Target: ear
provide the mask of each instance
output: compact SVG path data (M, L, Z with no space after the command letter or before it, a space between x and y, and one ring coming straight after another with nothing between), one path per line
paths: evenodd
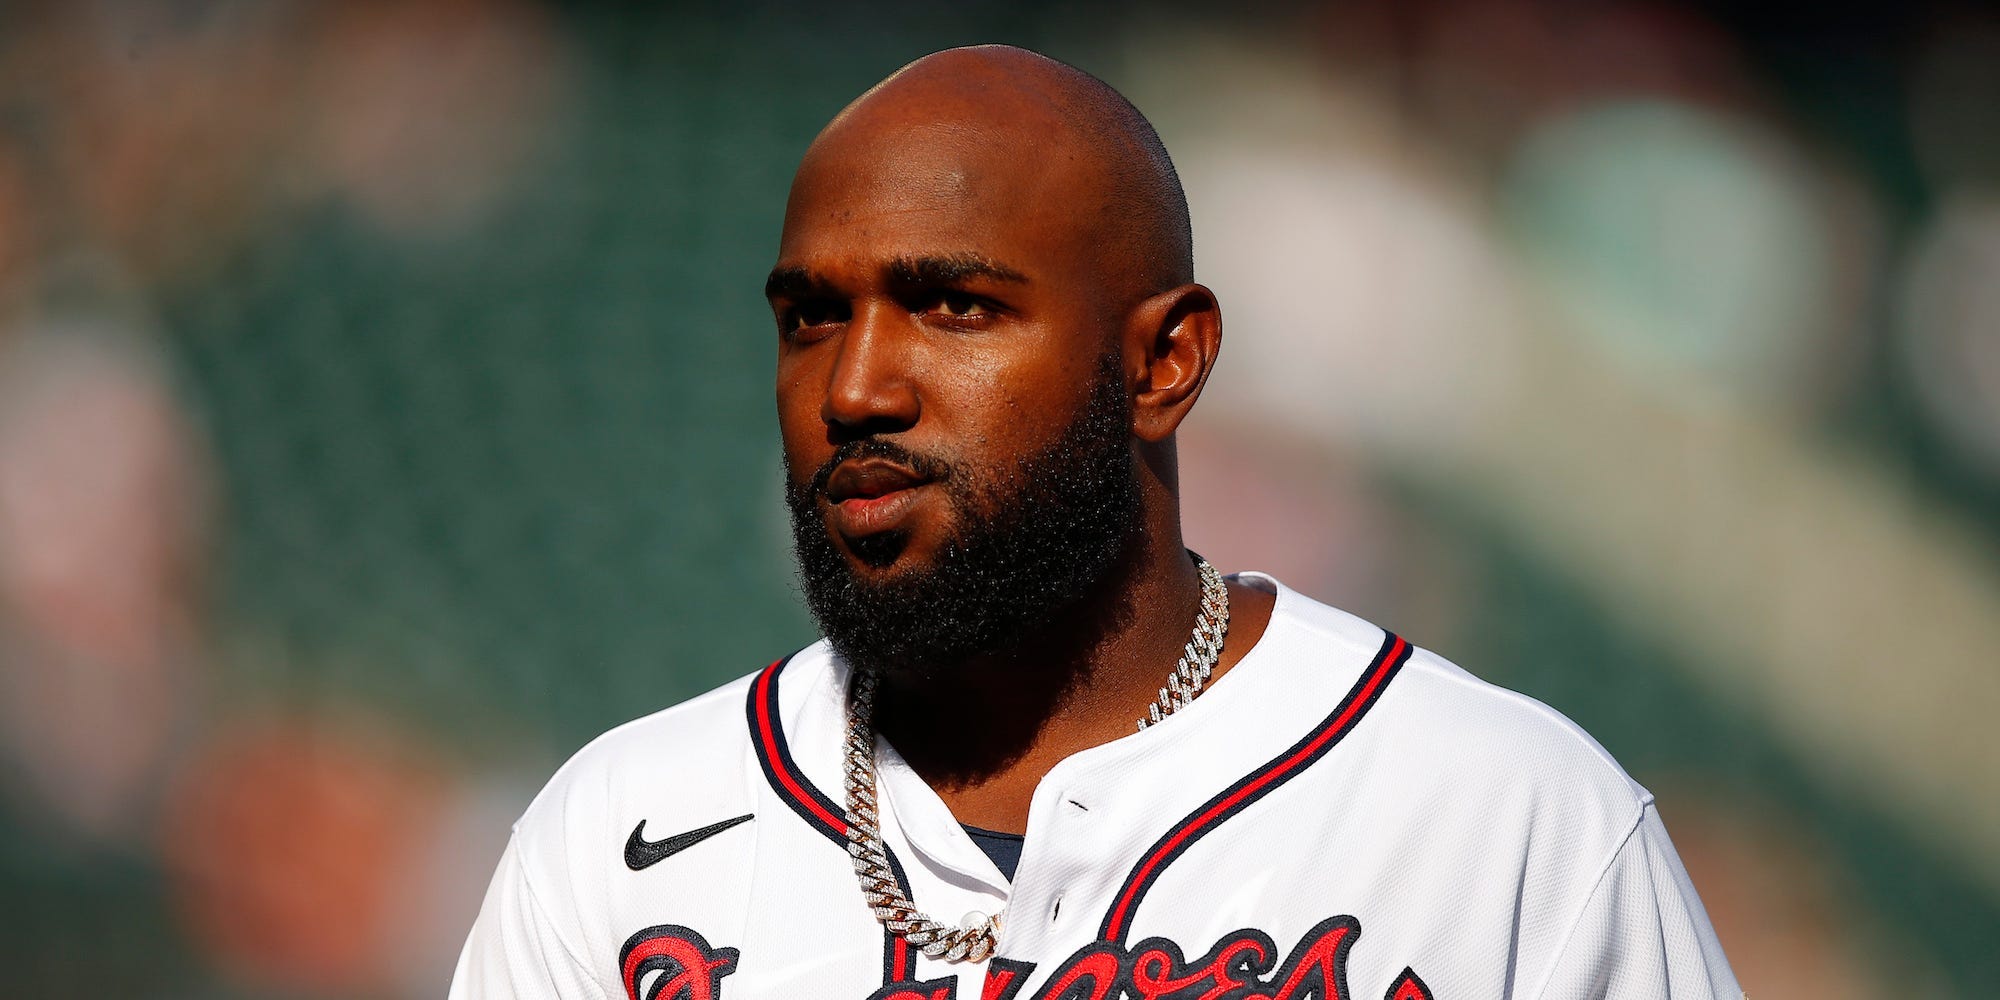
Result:
M1145 299L1128 316L1124 352L1126 371L1134 386L1133 433L1142 440L1156 444L1170 437L1192 408L1219 354L1222 332L1221 310L1213 293L1201 284L1186 284Z

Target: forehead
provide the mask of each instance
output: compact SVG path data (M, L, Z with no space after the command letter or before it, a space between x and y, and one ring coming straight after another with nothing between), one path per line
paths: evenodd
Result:
M786 213L778 263L820 269L871 268L886 260L969 251L1029 274L1073 266L1086 238L1084 205L1092 199L1092 179L1082 163L1046 133L978 124L916 123L829 130L810 150L796 177Z

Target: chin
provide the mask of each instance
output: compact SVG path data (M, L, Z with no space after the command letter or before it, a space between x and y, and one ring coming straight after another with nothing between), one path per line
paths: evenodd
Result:
M856 538L839 537L842 548L846 551L851 568L858 573L870 576L882 575L895 569L899 563L907 563L910 537L908 531L883 531Z

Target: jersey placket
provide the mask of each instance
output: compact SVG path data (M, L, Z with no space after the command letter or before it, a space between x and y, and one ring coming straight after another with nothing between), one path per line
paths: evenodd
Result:
M1022 859L1013 887L1007 927L998 944L999 966L1034 966L1018 974L1037 985L1063 962L1103 938L1103 927L1121 892L1144 857L1210 799L1249 778L1322 721L1335 696L1364 674L1369 646L1406 655L1407 648L1372 627L1355 631L1352 655L1299 664L1291 652L1302 640L1280 614L1255 650L1182 713L1142 732L1076 754L1051 769L1034 796ZM1154 911L1137 902L1121 925L1128 930L1133 919L1165 931ZM1205 946L1222 928L1203 928L1178 936ZM1178 925L1189 913L1183 905L1167 908L1180 915L1165 922ZM1318 691L1302 698L1301 680L1309 681ZM1255 718L1262 724L1247 728L1230 721ZM1217 881L1219 899L1227 878ZM1228 818L1222 814L1203 831ZM1161 864L1172 865L1175 852Z
M878 739L877 752L878 789L885 840L903 857L915 905L938 922L958 925L999 914L1007 907L1011 892L1008 881L958 823L941 799L890 745ZM928 974L942 975L977 967L922 959L919 966Z
M879 985L913 978L916 951L884 932L869 910L846 860L844 811L839 778L845 729L845 669L835 664L788 673L781 662L751 686L749 714L753 740L764 741L765 812L782 821L771 826L785 833L774 840L765 856L795 858L812 879L814 891L806 892L797 872L785 879L769 879L756 885L744 950L745 958L735 986L754 996L792 996L836 990L864 997ZM845 939L852 933L854 946L827 948L819 961L802 960L796 942ZM902 865L901 851L892 845L892 864ZM802 898L823 901L820 905L801 907ZM759 702L769 707L760 721Z

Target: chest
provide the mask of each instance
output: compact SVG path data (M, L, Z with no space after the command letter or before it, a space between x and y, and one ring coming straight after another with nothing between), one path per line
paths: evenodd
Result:
M622 993L633 998L850 998L854 1000L1108 1000L1112 998L1413 998L1433 996L1425 980L1479 965L1504 976L1515 900L1506 877L1473 877L1471 868L1492 863L1423 837L1421 815L1384 816L1379 809L1302 808L1333 792L1310 780L1201 825L1184 816L1135 814L1082 792L1031 831L1012 885L967 877L911 841L891 816L884 826L905 888L919 909L948 924L999 914L1003 923L997 955L986 963L949 963L924 956L884 930L864 902L841 843L805 822L760 822L752 848L726 863L743 866L735 900L680 900L687 890L657 891L621 901L630 931L619 959ZM1452 971L1427 969L1448 955ZM711 915L678 919L698 909Z

